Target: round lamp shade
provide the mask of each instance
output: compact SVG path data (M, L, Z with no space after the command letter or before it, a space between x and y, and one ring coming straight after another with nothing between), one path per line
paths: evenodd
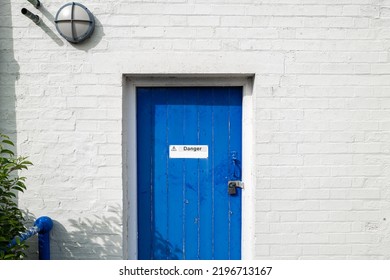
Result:
M61 7L57 13L55 20L55 24L58 32L68 41L72 43L79 43L85 40L91 36L94 30L95 26L95 22L94 18L92 14L86 7L81 4L74 2L69 3Z

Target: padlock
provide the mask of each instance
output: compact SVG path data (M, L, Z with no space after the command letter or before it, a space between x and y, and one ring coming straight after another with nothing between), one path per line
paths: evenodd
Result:
M229 181L228 186L228 194L231 195L235 195L237 193L236 189L236 185L234 181Z

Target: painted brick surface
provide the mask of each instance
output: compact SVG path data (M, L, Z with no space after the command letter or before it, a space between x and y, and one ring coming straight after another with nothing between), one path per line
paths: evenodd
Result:
M256 201L254 259L390 259L390 211L389 192L390 170L390 68L388 52L390 41L390 2L381 0L273 0L265 1L243 0L171 0L83 1L97 18L97 25L93 38L84 44L71 45L59 36L53 24L55 13L65 1L42 1L43 7L38 11L26 1L0 0L0 128L17 142L18 153L29 156L34 165L26 174L28 178L28 191L18 198L20 205L29 211L31 216L50 215L55 221L52 249L53 259L120 259L124 257L124 243L122 159L122 118L123 74L171 74L254 73L254 96ZM23 6L42 17L42 24L37 26L19 12ZM36 252L31 252L31 258L36 258Z

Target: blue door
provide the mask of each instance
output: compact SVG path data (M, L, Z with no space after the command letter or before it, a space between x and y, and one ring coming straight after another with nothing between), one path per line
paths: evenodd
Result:
M236 194L228 193L228 181L241 181L242 101L242 87L140 87L136 89L137 111L137 163L138 235L138 259L241 259L241 188L235 189Z

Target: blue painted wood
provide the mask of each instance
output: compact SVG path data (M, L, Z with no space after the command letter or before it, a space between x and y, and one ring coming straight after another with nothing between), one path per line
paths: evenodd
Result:
M154 127L152 127L152 135L155 140L154 142L153 151L154 163L151 170L146 171L151 173L152 171L153 181L152 204L154 208L152 212L154 228L153 235L153 259L167 259L170 255L170 247L168 233L168 215L169 208L167 207L168 203L167 164L168 160L167 153L168 150L166 145L167 133L167 122L168 110L166 104L167 90L163 88L158 88L151 92L151 98L154 110L153 119Z
M198 238L199 232L199 218L198 207L200 182L199 179L199 160L189 159L184 160L184 169L183 171L185 184L184 185L185 201L184 208L185 206L184 225L185 237L184 241L185 245L185 259L198 259L199 255L198 251L200 246ZM198 134L199 125L198 120L198 88L185 88L183 96L185 97L184 113L183 117L184 121L183 132L183 144L200 145Z
M144 88L138 88L136 97L137 103L137 119L142 121L142 125L137 125L137 142L142 144L138 150L137 163L138 168L137 173L138 182L137 189L138 219L138 230L140 234L138 236L138 259L149 259L153 258L152 254L153 250L152 248L153 242L152 236L153 226L152 213L154 210L152 203L152 192L153 182L151 174L153 157L152 151L154 146L152 129L154 125L153 118L150 117L155 113L152 110L152 98L145 98L148 96L149 90Z
M138 247L140 259L239 259L241 255L241 189L235 197L227 194L227 180L241 180L241 111L242 89L238 87L190 87L179 88L137 88L137 138L138 152L137 157L138 173L138 212L139 238ZM168 146L173 145L209 145L209 159L169 159Z
M213 134L212 138L214 150L213 149L214 156L212 162L213 168L214 202L214 221L215 229L213 233L214 241L214 246L213 259L227 259L230 245L229 240L228 224L229 210L229 196L227 192L227 188L229 177L229 116L229 106L219 106L219 103L228 104L229 99L228 92L225 88L213 88L213 101Z
M242 90L239 88L229 88L229 122L230 120L229 129L230 161L229 163L231 167L229 170L230 174L230 179L235 180L241 180L242 162L241 153L242 141L242 137L233 137L236 135L241 135L242 133L241 129L242 119ZM229 242L230 246L229 251L229 259L241 259L241 243L236 241L241 240L241 189L237 189L237 195L233 196L229 196Z
M214 218L213 195L213 167L212 163L214 147L212 139L213 133L212 127L213 117L213 113L212 106L213 102L212 93L207 94L199 94L199 124L198 122L199 130L199 143L209 146L209 160L199 160L199 179L200 183L199 206L199 244L199 258L204 259L213 259L214 243ZM210 124L208 125L200 125L202 124Z
M168 160L167 170L168 176L167 175L168 193L167 199L168 217L168 238L167 242L169 251L167 255L167 259L183 259L183 203L184 205L183 191L185 187L184 176L184 165L183 167L184 160L180 159L175 160ZM169 88L167 95L168 120L166 128L168 137L165 144L167 148L171 144L182 144L184 140L183 132L184 122L184 106L183 108L184 97L180 88ZM169 151L165 154L168 155Z

